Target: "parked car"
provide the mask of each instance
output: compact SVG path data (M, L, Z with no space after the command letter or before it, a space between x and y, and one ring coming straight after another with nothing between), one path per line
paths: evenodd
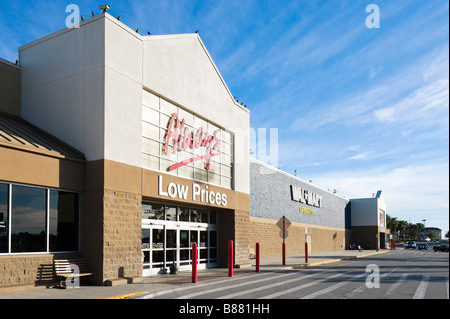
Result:
M418 250L423 249L428 249L428 247L427 243L419 243L415 246L417 246Z
M436 253L438 251L449 252L449 243L443 242L445 243L442 243L438 244L433 247L433 249Z
M416 243L411 241L409 243L408 241L405 247L405 249L409 249L413 248L411 249L416 249Z

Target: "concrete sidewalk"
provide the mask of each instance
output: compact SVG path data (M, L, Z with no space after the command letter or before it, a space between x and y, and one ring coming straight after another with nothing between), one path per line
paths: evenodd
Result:
M143 278L142 282L110 287L104 286L83 286L71 289L44 288L27 291L11 293L0 293L0 299L130 299L141 295L163 290L172 289L185 285L192 284L192 273L188 271L186 272L181 272L175 275L167 274ZM360 258L382 253L389 252L389 250L369 251L348 250L346 251L314 253L309 256L307 265L304 256L286 256L286 265L282 265L282 261L281 256L269 257L261 258L261 272L265 272L286 269L297 269L321 265L346 260ZM198 270L198 283L228 277L228 268L209 268L211 269ZM255 260L253 259L250 266L232 270L234 277L247 275L255 272Z

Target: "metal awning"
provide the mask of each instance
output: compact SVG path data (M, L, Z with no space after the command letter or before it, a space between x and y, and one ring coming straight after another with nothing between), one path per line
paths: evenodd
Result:
M19 117L0 112L0 148L3 147L16 149L59 158L65 158L74 160L85 161L85 155L82 153L51 135Z

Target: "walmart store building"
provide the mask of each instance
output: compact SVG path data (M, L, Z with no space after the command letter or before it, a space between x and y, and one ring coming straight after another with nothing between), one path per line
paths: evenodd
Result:
M251 247L261 241L263 255L275 255L281 252L281 240L276 223L284 214L292 223L288 239L288 253L301 253L304 246L304 227L308 227L312 251L343 250L351 239L351 218L349 202L288 175L250 158L248 136L250 112L235 101L198 34L154 36L141 36L107 13L102 13L81 23L80 28L64 29L20 47L18 65L0 59L0 292L46 285L54 279L53 260L65 256L82 256L88 260L93 285L110 285L136 281L146 276L162 274L174 263L182 270L190 270L192 261L192 243L198 243L199 267L225 267L227 263L227 242L233 240L236 266L249 266ZM310 197L305 197L306 186L312 187ZM269 191L268 186L275 182L277 186ZM271 171L261 174L261 168Z

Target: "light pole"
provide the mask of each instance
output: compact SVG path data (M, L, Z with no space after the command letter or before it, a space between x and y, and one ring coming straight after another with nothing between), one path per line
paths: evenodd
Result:
M424 229L423 233L423 237L425 237L425 225L426 219L421 220L423 221L423 229Z

